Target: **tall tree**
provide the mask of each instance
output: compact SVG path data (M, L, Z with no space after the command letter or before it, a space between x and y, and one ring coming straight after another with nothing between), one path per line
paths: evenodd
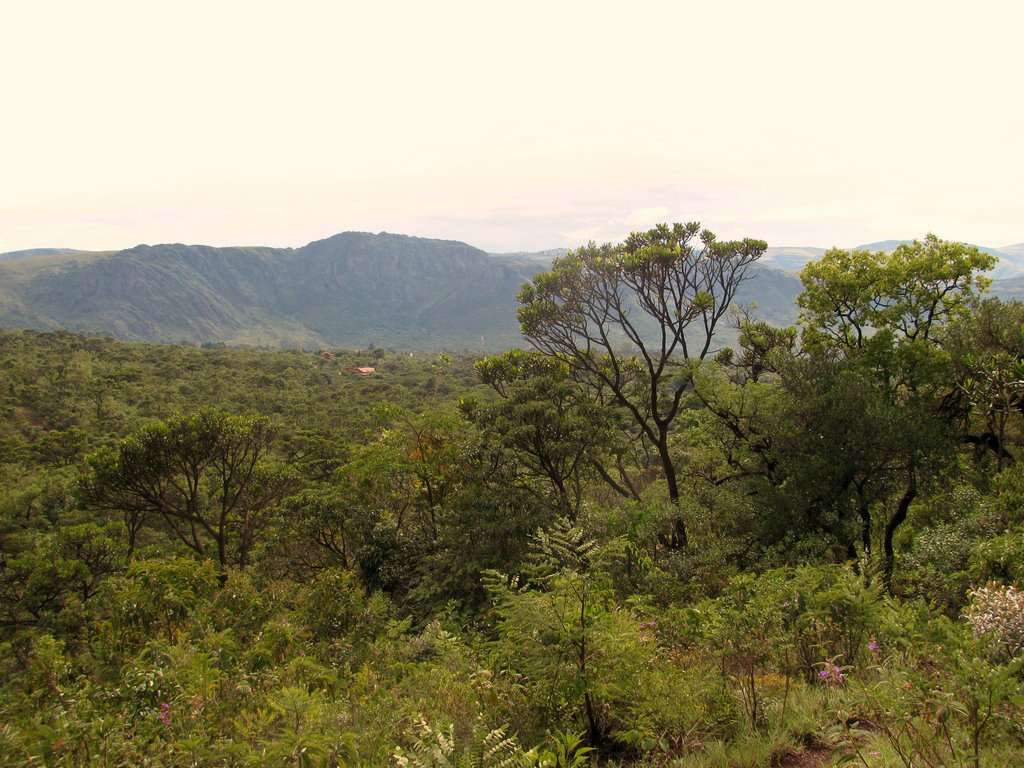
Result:
M971 409L964 420L964 442L984 449L995 457L995 469L997 473L1016 458L1010 448L1021 444L1024 421L1024 304L1018 301L1006 302L989 297L968 317L953 325L946 346L951 355L961 390Z
M637 437L653 450L663 471L670 500L677 504L680 494L675 460L670 450L671 427L682 410L684 394L693 376L693 363L704 359L711 349L713 336L741 284L750 277L749 266L763 254L767 244L758 240L718 242L713 234L696 223L661 225L647 232L631 234L622 245L587 245L555 261L551 270L538 275L520 291L518 315L524 337L538 352L566 363L571 376L586 387L596 403L614 403L625 411ZM670 547L686 547L686 527L680 515L665 542Z
M934 425L948 425L953 417L952 406L960 393L944 343L950 324L977 310L980 294L989 283L982 273L994 266L994 258L972 246L942 240L930 233L924 240L900 245L890 253L833 249L801 271L804 291L799 297L805 352L838 361L873 391L874 410L883 417L864 468L864 474L851 480L850 488L862 497L855 504L867 530L879 529L883 552L879 565L886 587L890 583L894 560L894 537L923 485L942 464L932 461L942 449L942 439Z
M258 534L268 522L266 513L295 487L290 473L267 465L266 456L274 434L267 418L232 416L208 408L188 416L178 416L149 426L120 442L115 448L101 450L88 458L89 470L80 480L81 501L87 506L122 513L132 539L141 526L159 519L178 540L203 557L212 548L222 570L232 564L243 570L248 563Z
M783 525L743 525L744 535L760 529L762 545L775 546L781 536L808 536L855 557L858 547L888 585L892 576L895 536L917 498L954 458L958 424L965 410L964 374L956 375L949 347L952 327L974 313L993 260L975 248L929 236L923 241L899 246L891 253L854 252L834 249L802 271L802 349L795 351L792 332L770 330L748 322L741 326L742 355L735 361L723 354L718 361L736 364L731 376L704 376L696 390L707 408L706 432L718 461L711 460L702 474L716 485L759 496L758 516Z
M917 351L924 363L931 353L942 346L942 332L953 321L967 317L978 306L979 296L991 281L982 274L996 265L994 257L981 253L976 247L942 240L930 233L924 240L900 245L890 253L831 249L819 260L809 263L800 274L804 289L798 299L806 344L829 347L849 357L877 352L886 357L897 351L904 365L914 365ZM892 383L911 386L920 372L887 366L878 371L891 376L912 376Z
M481 404L473 400L463 400L463 410L469 419L480 426L484 438L497 447L514 455L520 485L545 500L551 495L560 514L574 521L579 510L585 478L593 471L618 493L628 498L636 498L637 494L628 477L609 413L592 402L583 388L569 378L566 365L537 353L517 349L481 360L476 367L481 380L502 398L494 404Z

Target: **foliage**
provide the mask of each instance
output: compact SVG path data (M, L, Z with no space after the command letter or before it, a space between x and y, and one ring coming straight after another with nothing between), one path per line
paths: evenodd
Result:
M222 570L232 564L243 570L252 557L259 535L267 525L269 510L294 487L288 471L268 465L264 459L274 435L268 418L236 417L206 409L186 417L175 417L149 427L122 441L115 449L104 449L88 458L90 473L82 478L80 493L84 506L122 513L131 550L141 527L157 520L184 544L202 558L212 545Z
M883 658L870 677L857 684L849 703L856 709L838 711L840 742L836 752L844 762L872 765L866 756L878 741L891 753L893 764L905 766L953 766L999 764L1001 750L991 743L997 732L1012 729L1022 691L1020 679L1021 659L1007 664L988 662L962 628L941 619L931 628L942 648L921 648L917 666L893 664L891 658Z
M466 749L458 749L452 725L440 728L434 728L422 718L416 722L417 733L408 750L396 748L393 761L401 768L519 768L528 768L535 765L534 754L525 752L519 747L514 738L507 736L503 727L486 730L479 724L474 731L472 742Z
M781 697L779 718L784 718L790 691L800 685L843 682L841 666L854 665L863 660L868 637L879 634L888 610L884 601L847 569L832 567L781 568L758 575L744 574L733 578L721 596L698 603L683 618L686 633L714 650L720 675L737 692L751 730L767 729L771 696ZM771 672L781 672L782 687L770 692Z
M620 407L633 434L656 453L667 484L669 499L679 500L675 460L669 448L669 431L681 412L694 361L702 361L709 352L714 334L753 262L760 257L767 245L762 241L718 242L714 234L695 223L672 225L663 224L645 233L634 233L620 246L590 244L556 260L551 271L539 274L519 294L519 318L525 339L543 355L568 365L570 375L585 386L596 402ZM678 518L665 542L674 547L686 547L686 524Z
M935 477L943 466L942 447L950 442L942 430L950 424L957 388L951 385L950 357L942 345L949 325L965 318L978 306L979 295L989 283L982 273L994 265L994 259L971 246L944 241L930 234L922 241L901 245L889 253L851 252L834 249L800 273L805 290L798 298L804 326L803 344L811 354L842 361L842 367L857 375L879 410L880 424L892 425L881 442L888 454L871 458L866 473L852 484L858 489L873 488L857 509L865 524L864 550L870 550L870 529L880 516L882 552L877 566L887 588L891 584L895 552L893 543L924 483Z
M1013 764L1024 745L1018 604L1024 565L1020 412L1008 377L1000 407L973 384L1020 355L1020 306L973 303L979 281L950 275L977 260L969 250L930 240L893 256L868 259L872 287L825 259L807 296L844 286L865 300L853 314L864 336L811 301L802 337L741 313L738 351L667 363L657 398L662 418L681 385L680 408L666 435L680 493L673 502L657 448L622 403L575 359L517 350L476 362L470 355L401 355L378 348L318 353L135 345L62 333L0 332L0 765L386 765L400 758L413 765L635 766L786 765L832 748L870 764ZM671 228L604 251L586 248L561 265L560 278L680 275L719 247L672 241ZM650 383L641 352L609 337L631 398ZM686 332L699 331L724 304L690 292ZM888 542L898 556L889 595L878 577ZM667 547L678 520L686 520L687 549ZM364 378L347 369L368 364L378 372ZM635 293L629 317L643 327ZM950 286L930 311L925 299ZM937 252L954 266L929 264Z
M484 429L484 435L500 448L513 454L519 467L522 486L546 501L547 495L554 496L551 504L563 515L576 518L582 503L584 483L594 469L607 476L603 461L602 450L612 442L605 413L588 400L585 393L568 376L563 365L539 354L514 350L500 356L485 358L476 365L480 378L500 395L499 403L481 406L474 401L463 402L463 409L469 418ZM538 488L538 484L548 485L547 494Z
M883 252L830 250L819 260L809 263L800 275L805 288L798 301L804 312L802 319L811 342L831 345L850 353L868 353L905 342L932 342L940 335L944 326L969 314L975 305L978 295L990 282L982 273L994 267L995 259L972 246L941 240L930 233L924 240L899 245L890 253ZM904 364L913 364L917 349L907 348L903 353Z
M1002 586L994 583L972 590L970 594L971 602L965 612L965 617L973 635L985 644L987 653L992 660L1005 663L1024 656L1024 591L1014 586Z

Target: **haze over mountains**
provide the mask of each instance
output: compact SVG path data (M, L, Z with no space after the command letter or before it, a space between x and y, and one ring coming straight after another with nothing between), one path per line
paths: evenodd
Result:
M218 248L177 244L143 245L113 253L72 253L49 251L0 261L0 326L71 330L108 334L123 339L168 342L212 342L277 346L389 346L412 349L463 348L500 349L520 342L515 316L516 293L545 263L512 257L496 258L463 243L394 235L347 232L296 249L253 247Z
M769 247L760 261L782 270L799 271L806 263L821 257L828 249L812 247ZM991 274L996 281L1011 278L1024 276L1024 242L997 248L978 246L979 250L996 257L999 261ZM901 244L910 244L911 240L886 240L857 246L851 250L891 251Z
M347 232L297 248L238 247L224 248L183 244L143 245L117 252L90 252L53 248L0 254L0 326L49 330L61 328L141 341L361 348L372 346L427 350L446 349L499 350L522 344L515 316L517 290L565 249L531 253L489 254L464 243L383 233ZM778 325L796 321L795 298L801 287L795 272L825 251L820 248L769 248L739 297L741 303L757 303L757 315ZM1024 243L999 249L983 249L1001 258L992 292L1007 297L1024 295ZM873 249L891 249L899 240L869 245Z

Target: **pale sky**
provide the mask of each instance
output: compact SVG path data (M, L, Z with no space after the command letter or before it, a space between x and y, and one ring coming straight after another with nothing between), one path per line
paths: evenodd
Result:
M1024 241L1024 4L1017 0L844 2L781 0L666 2L415 0L405 2L178 0L160 3L144 0L7 0L0 21L0 252L35 247L111 249L156 242L296 246L346 230L381 231L460 240L492 252L574 247L591 240L612 241L661 221L700 221L722 238L757 237L773 245L850 246L882 239L938 236L996 247Z

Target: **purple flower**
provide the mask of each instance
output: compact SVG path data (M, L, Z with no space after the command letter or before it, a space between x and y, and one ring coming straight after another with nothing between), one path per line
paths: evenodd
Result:
M877 651L879 647L876 641L870 641L867 646L869 650L873 652Z
M163 725L170 725L171 721L170 703L164 702L161 705L159 715L158 713L157 718Z
M825 683L836 686L841 685L844 681L844 676L841 667L829 661L825 661L822 670L819 671L819 678Z

